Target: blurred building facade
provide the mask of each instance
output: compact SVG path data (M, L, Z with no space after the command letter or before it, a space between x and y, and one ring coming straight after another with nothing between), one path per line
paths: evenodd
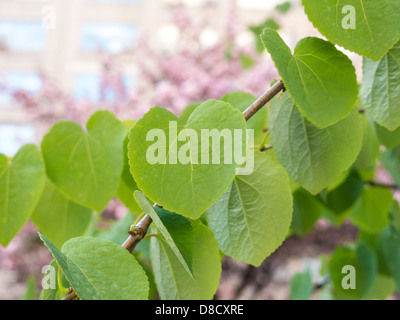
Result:
M0 152L11 156L25 143L35 142L37 134L37 127L20 107L13 101L12 92L19 89L34 93L40 90L41 84L40 71L56 80L57 84L63 91L71 93L76 99L86 99L95 102L99 99L99 94L101 66L99 62L99 50L118 56L118 61L123 63L124 81L129 90L133 90L137 79L137 72L133 58L139 37L147 37L154 38L154 42L161 46L173 46L173 42L179 39L170 23L168 7L180 4L185 5L193 18L204 18L210 26L209 32L203 36L205 42L217 41L226 31L226 19L230 19L227 14L232 1L236 1L238 18L243 24L248 25L259 23L265 19L267 12L283 1L279 0L12 0L0 0ZM242 40L247 38L245 33Z

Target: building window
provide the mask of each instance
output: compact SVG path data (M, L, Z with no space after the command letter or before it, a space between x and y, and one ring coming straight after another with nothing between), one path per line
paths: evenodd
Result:
M13 98L13 94L17 91L21 90L25 91L29 93L36 93L40 91L41 87L41 81L40 77L37 73L33 72L13 71L4 71L0 73L0 106L8 105L12 102Z
M4 123L0 123L0 135L1 139L0 144L0 153L10 157L14 156L21 147L26 144L35 142L35 130L33 126L29 124L18 124Z
M75 98L78 100L86 100L92 102L92 103L105 102L111 105L116 103L125 101L127 98L127 93L132 90L134 85L132 77L124 76L119 79L104 79L100 76L95 74L80 74L76 76L75 83Z
M5 50L21 52L38 52L43 51L46 45L46 32L42 25L41 21L28 21L6 20L0 20L0 50Z
M110 53L117 53L130 52L135 48L137 39L137 27L130 24L108 23L87 22L82 26L81 43L81 49L85 52L104 51Z

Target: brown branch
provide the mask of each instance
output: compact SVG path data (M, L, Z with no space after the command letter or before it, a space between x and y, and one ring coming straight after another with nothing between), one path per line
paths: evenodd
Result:
M71 290L70 288L71 292L63 298L61 299L64 300L74 300L78 297L75 291L71 288Z
M285 89L284 85L282 81L278 81L267 91L261 96L243 112L244 117L246 121L248 120L258 111L264 106L281 91L285 91Z
M126 249L131 253L132 253L137 244L145 237L148 229L153 220L151 218L147 213L136 225L133 231L130 231L130 235L121 246L125 248Z
M364 183L370 186L380 187L383 188L387 188L395 190L400 190L400 187L398 185L394 184L387 184L379 182L373 181L367 181Z
M263 146L259 148L260 153L261 152L266 151L272 149L272 145L267 145L269 146Z

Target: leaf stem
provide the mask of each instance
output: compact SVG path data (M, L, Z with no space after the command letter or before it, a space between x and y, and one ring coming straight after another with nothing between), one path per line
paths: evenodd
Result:
M266 149L265 145L267 140L270 135L270 131L267 131L261 144L259 148L259 149L261 152L265 150Z
M70 290L66 288L62 285L61 276L61 269L62 268L58 267L58 271L57 278L58 286L60 290L66 293L69 293L70 291Z
M147 234L142 238L144 239L152 237L156 237L159 235L155 233L150 233L152 234Z

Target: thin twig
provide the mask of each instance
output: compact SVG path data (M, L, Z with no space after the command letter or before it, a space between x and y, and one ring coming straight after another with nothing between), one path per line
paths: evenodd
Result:
M246 121L248 120L258 111L280 92L286 90L282 81L278 81L267 91L261 96L243 112L244 117Z
M395 190L400 190L400 187L398 185L394 184L387 184L379 182L373 181L367 181L364 183L370 186L373 186L378 187L387 188Z
M259 152L260 150L261 152L265 150L266 150L266 146L265 145L267 140L270 135L270 131L267 131L261 144L259 148Z
M70 291L70 293L63 298L61 299L64 300L75 300L75 299L77 296L76 292L71 288Z
M130 235L121 246L125 248L126 249L131 253L132 253L137 244L144 238L150 225L152 221L151 217L147 214L145 214L141 220L137 223L133 231L129 231Z

